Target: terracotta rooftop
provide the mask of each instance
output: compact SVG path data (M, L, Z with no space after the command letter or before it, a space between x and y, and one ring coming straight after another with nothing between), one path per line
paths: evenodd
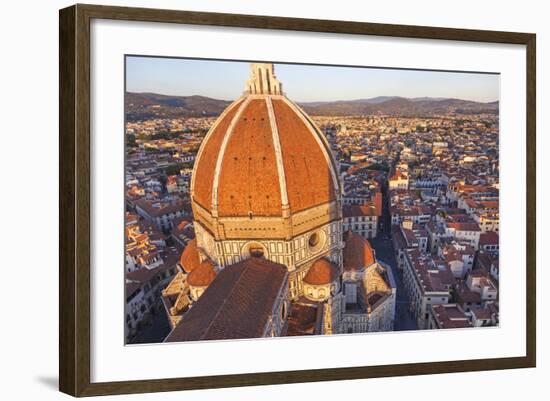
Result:
M304 278L304 282L313 285L324 285L329 284L333 282L338 279L339 273L338 266L333 263L325 258L321 258L315 261L308 271Z
M126 301L128 302L131 296L142 287L142 283L138 282L126 282L125 287Z
M481 231L477 223L473 222L447 222L446 224L448 228L452 228L458 231L474 231L478 232Z
M171 202L150 201L145 199L140 199L135 201L135 205L145 211L149 215L154 218L169 214L183 211L184 207L183 201Z
M267 105L264 99L250 101L249 106L243 105L240 116L236 121L224 153L219 176L218 205L219 216L246 216L249 211L254 215L271 216L280 216L282 212L281 197L276 160Z
M275 263L262 258L250 258L235 264L224 268L191 309L184 315L182 320L165 339L166 342L223 339L254 338L262 336L269 320L274 306L280 293L287 284L288 270L284 265Z
M374 197L372 201L367 203L363 205L344 205L343 210L344 217L370 216L381 216L382 212L382 206L381 193L377 192Z
M402 180L407 179L407 176L400 171L400 169L396 169L394 173L389 179L391 181Z
M335 187L336 170L321 132L301 109L285 97L280 95L263 94L245 96L229 106L214 125L201 146L195 167L192 192L194 201L208 211L217 203L219 217L264 216L281 216L284 198L281 192L281 185L286 188L288 205L291 212L297 212L335 200L337 191ZM215 181L219 187L214 194Z
M347 271L358 270L371 265L376 262L374 252L368 240L365 239L360 235L350 230L348 230L345 235L345 240L346 244L344 250L344 270Z
M199 287L204 287L208 286L213 282L216 277L216 273L213 265L211 261L207 260L202 262L199 266L189 273L187 277L187 282L190 286Z
M242 99L238 99L225 110L213 126L202 144L197 157L194 169L194 176L193 199L202 206L207 209L211 208L214 176L218 153L227 130L240 105L242 104Z
M182 232L185 228L191 224L193 223L188 220L184 219L181 219L174 227L172 231L172 233L176 234Z
M197 242L196 237L188 243L181 255L180 259L180 263L186 273L189 273L199 266L200 264L199 252L197 246Z
M444 304L440 305L431 305L432 310L432 314L439 329L443 329L454 328L464 328L471 327L472 325L462 309L459 305L455 304Z
M335 168L326 162L322 147L318 143L311 131L315 131L318 138L322 135L312 123L306 125L295 111L289 106L289 102L281 100L274 100L273 104L280 140L288 195L291 211L295 212L336 199L336 189L333 185L331 170ZM330 153L330 149L324 149L325 152Z
M499 257L491 253L485 252L480 252L477 257L477 265L481 268L485 270L486 272L490 272L491 266L497 267L498 269L499 263Z
M479 243L481 246L486 245L498 245L499 243L499 234L493 231L486 231L488 232L481 233L480 236Z
M292 336L311 335L316 334L316 328L320 315L323 311L323 304L316 304L312 305L310 304L294 303L287 321L288 322L286 336Z
M465 283L458 283L455 288L455 295L458 302L463 304L468 302L473 303L481 303L482 300L479 292L475 292L469 289Z
M492 311L488 308L472 307L471 310L472 314L476 317L474 318L481 320L481 319L488 320L486 319L491 319Z
M455 278L445 262L439 259L435 259L431 255L422 253L417 249L407 249L405 253L407 259L408 259L421 286L422 293L431 292L448 292L450 287L455 283Z

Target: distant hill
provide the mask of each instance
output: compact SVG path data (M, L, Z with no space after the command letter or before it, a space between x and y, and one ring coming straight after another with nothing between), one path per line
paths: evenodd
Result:
M202 96L171 96L152 93L135 93L127 92L125 98L125 107L128 120L141 120L160 117L168 118L177 117L216 116L220 114L230 103L229 101L214 99Z
M471 114L484 113L498 113L499 107L498 101L486 103L450 98L432 98L428 97L414 98L408 98L393 96L381 96L372 98L341 101L309 102L299 103L310 115L345 115L352 116L380 114L402 116L419 116L444 113L467 113ZM171 96L152 93L135 93L127 92L125 99L127 118L130 121L154 118L192 117L203 116L217 116L231 103L227 101L200 96Z
M427 97L417 98L408 98L392 96L381 96L373 98L344 101L318 102L309 102L300 104L307 112L313 115L361 115L384 114L401 116L424 115L437 114L449 112L458 113L498 113L499 105L498 101L486 103L457 99L447 98L431 98Z
M359 103L365 103L376 104L381 103L397 98L399 98L395 96L380 96L371 98L353 100L350 102Z

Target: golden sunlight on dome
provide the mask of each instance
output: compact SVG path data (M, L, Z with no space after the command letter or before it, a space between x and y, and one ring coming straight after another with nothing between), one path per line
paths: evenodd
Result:
M282 84L275 78L273 64L251 64L251 79L246 83L244 95L229 106L213 125L202 144L197 157L192 183L192 202L205 212L215 217L284 217L320 205L336 201L339 191L339 186L335 164L324 136L304 111L282 94Z
M324 258L321 258L315 261L304 278L304 282L308 284L315 285L326 285L331 283L337 280L339 276L339 270L337 265L328 260Z

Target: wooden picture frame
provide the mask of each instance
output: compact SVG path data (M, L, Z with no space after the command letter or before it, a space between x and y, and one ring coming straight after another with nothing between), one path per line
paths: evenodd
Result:
M534 34L354 22L211 13L87 5L76 5L60 10L59 23L60 32L59 47L60 66L59 75L60 167L59 218L60 229L59 344L59 387L62 392L75 396L86 396L213 388L367 378L534 367L536 362L536 297L535 258L536 236L536 137L536 77L536 38ZM92 383L90 379L91 345L90 322L90 173L90 21L94 18L116 20L190 24L216 26L367 35L526 45L527 94L527 117L526 121L527 143L527 185L526 202L527 264L526 356L518 357L372 366L289 371L180 378Z

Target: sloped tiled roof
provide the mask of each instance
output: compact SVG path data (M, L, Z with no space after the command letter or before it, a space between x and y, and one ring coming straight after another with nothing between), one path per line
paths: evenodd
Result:
M280 292L283 287L287 283L288 269L283 265L275 263L262 258L250 258L235 264L224 268L189 311L184 315L182 320L164 340L168 342L221 339L256 338L262 336Z

